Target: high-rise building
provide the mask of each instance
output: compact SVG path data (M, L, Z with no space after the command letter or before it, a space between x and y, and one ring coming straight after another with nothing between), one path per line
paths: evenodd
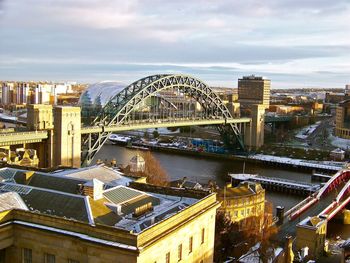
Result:
M350 96L350 84L346 84L348 85L345 85L345 94L346 96Z
M28 101L29 97L29 93L30 89L29 88L29 84L27 83L18 83L17 86L17 94L16 104L26 104Z
M249 76L245 76L238 80L238 99L242 107L247 106L254 104L262 104L268 108L270 103L270 80L258 76L253 75Z

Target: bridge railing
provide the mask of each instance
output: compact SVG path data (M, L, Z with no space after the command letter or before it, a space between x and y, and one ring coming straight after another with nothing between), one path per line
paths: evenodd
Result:
M18 136L35 135L46 135L47 133L47 131L29 131L27 132L14 132L0 133L0 138L3 137L9 138L7 137L11 136Z
M284 216L289 218L291 214L295 212L296 211L297 211L302 207L307 204L315 198L315 197L316 196L312 195L310 196L309 196L299 203L285 212Z
M317 199L319 199L327 192L329 188L334 182L335 181L340 177L344 176L344 172L346 177L347 176L350 175L350 171L348 170L339 170L336 174L332 176L330 180L321 188L317 196Z

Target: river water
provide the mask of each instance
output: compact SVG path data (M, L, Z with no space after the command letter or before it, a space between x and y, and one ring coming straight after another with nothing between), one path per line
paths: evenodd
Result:
M240 161L214 159L206 157L183 155L175 153L153 152L153 154L167 172L171 180L178 179L186 177L190 180L205 184L210 180L214 180L219 186L223 186L228 178L228 173L242 173L244 164ZM281 168L271 167L265 165L246 163L245 168L246 173L258 174L263 176L276 177L299 181L310 182L311 178L311 173L296 172L289 170L282 170ZM96 155L95 160L100 159L102 160L115 158L119 164L127 165L129 161L137 152L136 150L109 144L105 144L98 154ZM274 206L281 205L288 209L305 198L303 196L299 196L281 193L267 191L266 194L267 199L272 202Z

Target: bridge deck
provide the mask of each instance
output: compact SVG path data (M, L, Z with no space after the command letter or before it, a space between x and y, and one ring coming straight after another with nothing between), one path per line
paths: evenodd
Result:
M320 200L310 207L310 208L300 215L293 220L290 221L286 218L284 223L280 226L280 231L279 229L278 237L280 240L284 240L284 238L288 235L295 236L297 224L303 220L307 217L311 217L316 216L321 213L324 209L328 207L329 204L333 202L337 195L337 191L333 191L326 196L325 196Z
M274 177L270 177L254 175L240 174L230 174L231 178L236 181L247 181L258 182L264 185L277 185L283 187L283 188L294 189L307 190L305 191L315 192L320 189L320 185L318 184L314 184L285 179L278 178Z
M124 131L144 129L151 128L177 127L183 126L204 125L216 125L232 123L248 123L252 120L250 118L246 118L222 119L187 119L182 119L158 120L150 123L149 120L142 122L139 121L135 122L131 122L127 124L108 126L103 127L95 126L82 127L81 134L98 133L103 131L108 132L119 132Z
M29 143L35 143L40 142L48 138L48 132L46 131L31 131L29 132L15 132L1 133L0 136L0 146L4 146L20 144Z

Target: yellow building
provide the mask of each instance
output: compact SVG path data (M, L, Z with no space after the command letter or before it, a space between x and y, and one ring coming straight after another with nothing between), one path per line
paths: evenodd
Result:
M220 206L215 194L196 190L180 190L132 182L129 187L123 185L127 180L121 176L111 184L102 182L98 174L90 181L84 180L84 173L90 174L87 169L74 172L47 174L6 168L0 170L0 262L63 262L76 263L91 262L95 263L114 262L213 262L213 253L216 209Z
M326 239L327 227L327 220L320 218L316 216L314 217L308 217L302 221L297 225L296 234L296 238L295 247L298 252L305 248L308 248L308 254L311 259L317 259L327 248L325 247L326 243L325 244Z
M264 214L265 206L265 191L259 183L249 182L241 182L238 186L234 187L230 184L228 184L218 197L218 198L222 203L220 210L228 214L233 222L239 222L243 221L248 218L253 217L260 217Z
M339 103L336 109L336 125L335 132L336 136L346 139L350 139L350 100L346 100L340 103Z

